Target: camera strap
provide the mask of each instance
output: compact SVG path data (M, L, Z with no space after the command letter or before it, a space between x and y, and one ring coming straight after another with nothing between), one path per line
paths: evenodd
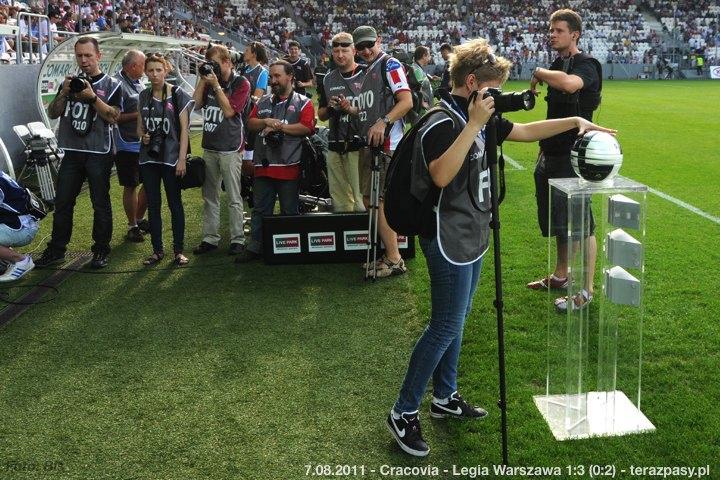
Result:
M177 96L178 87L173 85L171 89L171 100L173 105L173 109L175 113L175 129L177 133L178 137L178 141L180 141L181 133L180 114ZM188 134L187 155L185 156L191 156L191 143ZM189 121L189 115L188 118Z

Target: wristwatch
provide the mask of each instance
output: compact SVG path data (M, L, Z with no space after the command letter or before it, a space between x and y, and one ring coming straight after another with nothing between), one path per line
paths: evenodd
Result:
M534 71L533 69L533 73L532 75L533 77L537 77L537 71L542 67L535 67Z
M392 123L390 118L389 115L384 115L381 120L382 120L385 125L389 125Z

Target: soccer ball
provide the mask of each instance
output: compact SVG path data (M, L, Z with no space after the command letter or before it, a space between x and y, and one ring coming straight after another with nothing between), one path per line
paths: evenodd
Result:
M620 146L615 137L605 132L591 131L576 140L571 151L571 163L576 174L586 180L593 182L600 182L610 180L618 173L623 161L623 154Z

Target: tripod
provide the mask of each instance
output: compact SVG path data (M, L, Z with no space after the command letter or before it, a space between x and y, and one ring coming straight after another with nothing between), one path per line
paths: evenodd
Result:
M371 279L375 281L377 277L377 258L378 236L379 205L380 193L380 160L384 154L380 145L376 147L371 147L372 156L371 163L370 198L368 210L368 222L365 279Z
M497 125L500 115L495 113L489 120L486 126L486 139L485 148L487 163L490 175L490 188L491 210L492 219L490 225L493 232L493 243L495 286L496 296L494 302L497 320L499 375L499 389L500 397L498 404L501 411L501 435L503 464L508 465L507 426L506 376L505 365L504 331L502 277L500 249L500 227L499 204L505 196L504 169L504 163L502 159L498 163L497 148ZM498 192L498 174L500 182L500 192Z

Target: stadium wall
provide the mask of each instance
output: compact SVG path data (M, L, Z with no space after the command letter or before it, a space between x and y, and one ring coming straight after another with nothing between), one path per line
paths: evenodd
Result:
M7 149L9 158L0 153L0 167L4 171L8 171L7 162L11 160L16 171L24 164L23 145L12 129L13 125L24 124L35 121L44 121L38 108L37 95L37 83L41 65L35 65L8 65L0 66L0 91L3 99L0 103L0 138Z

